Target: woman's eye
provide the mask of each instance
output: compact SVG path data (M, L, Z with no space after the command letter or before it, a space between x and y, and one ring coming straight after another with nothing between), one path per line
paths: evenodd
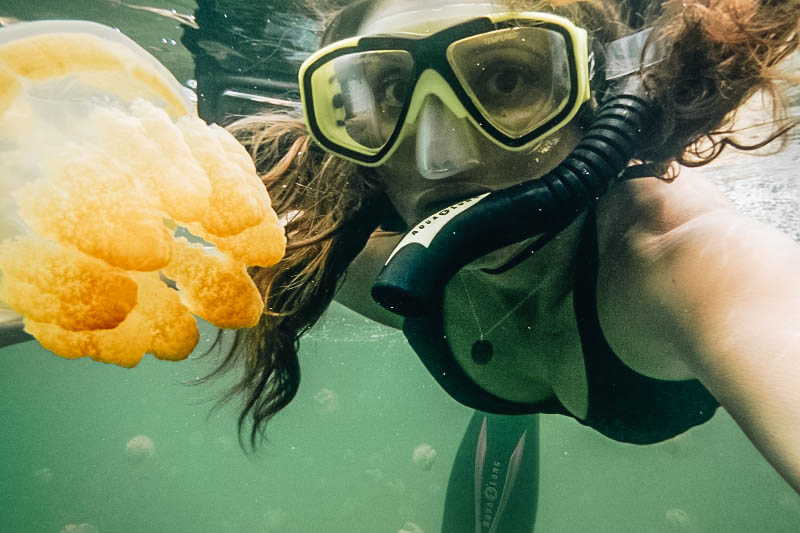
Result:
M509 70L494 74L490 80L490 87L497 92L507 94L512 93L519 84L521 78L517 72Z
M509 97L514 98L521 92L532 85L530 81L519 69L511 68L507 68L488 73L483 83L484 89L489 97Z
M379 92L379 98L382 104L392 107L400 107L404 105L407 91L405 83L399 79L392 80L389 80L382 85Z

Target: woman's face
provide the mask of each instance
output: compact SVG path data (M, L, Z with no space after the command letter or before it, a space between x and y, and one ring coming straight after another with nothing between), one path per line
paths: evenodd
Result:
M495 144L479 132L466 118L458 119L433 94L426 99L414 129L401 143L389 160L377 169L389 198L405 222L410 225L457 200L505 187L540 176L555 167L573 150L581 136L575 120L529 149L521 151L509 151ZM432 33L466 20L488 14L502 12L503 8L484 2L460 0L379 0L361 24L358 35L399 32ZM494 78L509 83L508 76Z

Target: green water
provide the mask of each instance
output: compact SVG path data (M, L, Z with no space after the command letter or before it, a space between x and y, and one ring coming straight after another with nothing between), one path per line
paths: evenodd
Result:
M190 387L182 384L210 370L213 360L192 358L180 363L160 362L148 356L137 368L128 370L85 360L69 361L53 356L33 342L0 349L0 533L58 533L68 524L91 523L99 533L224 533L228 532L337 533L395 533L409 520L428 533L438 532L450 466L471 413L442 392L398 332L376 325L335 304L320 324L303 340L300 357L304 376L297 399L268 426L270 440L254 458L243 455L235 440L236 408L226 408L207 418L217 386ZM711 422L665 444L643 447L615 443L562 416L543 416L541 426L542 460L537 533L657 533L676 531L743 533L800 531L800 498L776 475L722 409ZM181 47L178 22L106 1L0 1L0 16L23 19L82 18L117 26L159 57L183 83L192 76L191 56ZM800 156L796 137L789 151L774 159L724 158L714 170L721 186L743 209L799 238L800 191L796 171ZM151 438L155 453L138 463L125 456L126 443L138 434ZM410 459L414 447L427 442L439 453L431 471L420 470ZM690 519L687 527L669 526L664 517L673 509L682 509ZM148 5L191 14L194 3L183 0L171 4L152 2ZM215 332L204 326L198 351L205 349Z

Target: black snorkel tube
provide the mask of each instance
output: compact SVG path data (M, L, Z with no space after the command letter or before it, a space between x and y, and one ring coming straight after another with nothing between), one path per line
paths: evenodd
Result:
M541 177L457 203L430 216L414 226L400 242L379 274L371 292L374 299L386 309L406 317L417 317L425 314L442 289L458 270L484 255L529 238L559 230L576 218L607 190L634 157L643 140L647 138L646 124L652 124L652 113L645 99L631 94L622 94L608 99L600 108L595 119L574 151L558 167Z
M489 253L530 238L542 235L545 240L565 227L587 209L591 203L607 191L646 144L653 143L647 128L655 123L655 112L648 101L642 86L639 57L629 49L620 53L629 58L636 57L636 68L629 71L611 88L576 149L556 168L543 176L503 189L465 200L431 215L414 226L399 243L380 272L371 292L374 299L385 308L404 317L418 317L426 314L450 279L464 266ZM644 43L646 29L637 42Z

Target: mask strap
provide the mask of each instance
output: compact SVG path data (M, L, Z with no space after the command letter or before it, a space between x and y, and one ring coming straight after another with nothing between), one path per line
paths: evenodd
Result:
M653 28L648 28L611 42L605 48L605 81L613 81L633 74L640 73L641 69L650 67L665 59L667 52L663 47L649 45L645 50L645 45ZM645 53L642 57L643 49Z

